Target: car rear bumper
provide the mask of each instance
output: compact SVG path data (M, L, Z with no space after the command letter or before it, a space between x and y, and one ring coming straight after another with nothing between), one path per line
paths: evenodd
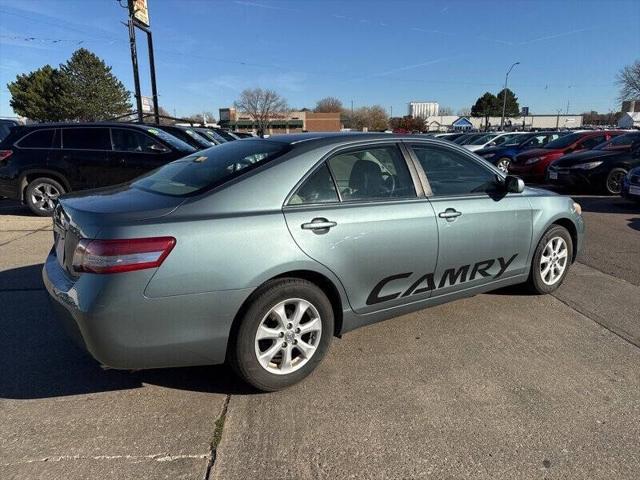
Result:
M99 362L109 367L123 369L136 369L216 364L224 362L229 334L235 315L252 290L248 289L211 292L156 298L145 297L143 291L154 271L150 270L110 275L83 274L78 280L72 279L60 265L53 251L48 257L43 268L43 280L56 316L61 319L69 334Z

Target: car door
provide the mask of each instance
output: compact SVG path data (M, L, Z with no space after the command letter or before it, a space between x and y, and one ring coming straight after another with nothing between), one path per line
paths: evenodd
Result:
M528 199L522 194L505 192L496 180L498 175L488 166L456 148L429 144L411 143L410 148L419 165L423 169L431 191L428 197L437 216L439 243L439 251L434 281L436 289L433 296L441 296L474 287L482 286L499 280L524 273L527 269L527 259L532 239L532 211Z
M603 133L598 135L590 136L578 142L574 150L574 152L590 150L596 146L602 143L608 139L605 133Z
M437 227L433 210L424 196L413 166L408 165L400 146L394 143L372 143L335 152L308 175L292 195L283 209L288 227L297 244L307 255L332 271L341 281L353 310L359 313L366 313L428 298L431 292L429 274L433 273L436 264L438 247Z
M157 139L139 130L132 128L111 128L111 136L113 145L112 162L118 166L118 175L120 178L119 182L127 182L156 168L174 159L171 155L171 150L165 145Z
M58 166L65 174L73 190L99 187L119 183L110 163L109 152L112 150L108 127L70 127L61 129L62 141L62 148L57 154Z

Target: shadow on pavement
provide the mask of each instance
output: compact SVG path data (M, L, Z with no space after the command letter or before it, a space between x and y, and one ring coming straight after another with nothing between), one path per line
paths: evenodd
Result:
M639 231L640 231L640 217L635 217L637 218L631 218L627 220L628 222L628 226L633 229Z
M31 212L29 208L17 201L4 198L0 198L0 215L25 216L31 216L35 218L39 218Z
M584 212L601 213L623 213L638 212L640 209L638 204L617 196L587 196L573 195L574 200L580 204Z
M11 399L31 399L114 391L141 387L146 383L177 389L225 394L252 393L251 389L240 382L226 366L193 367L136 371L105 370L86 352L77 347L67 336L65 330L54 316L40 278L42 265L34 265L0 272L0 398ZM22 279L23 287L10 287L14 278ZM28 287L24 283L28 278Z

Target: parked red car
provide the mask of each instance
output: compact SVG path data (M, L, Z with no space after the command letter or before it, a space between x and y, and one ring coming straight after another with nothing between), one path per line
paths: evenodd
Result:
M545 181L549 165L554 161L563 156L570 153L589 150L602 143L625 132L612 130L608 131L602 130L600 131L588 131L572 133L561 137L547 144L542 148L529 150L517 155L509 165L508 170L510 174L518 175L526 181L536 183L541 183Z

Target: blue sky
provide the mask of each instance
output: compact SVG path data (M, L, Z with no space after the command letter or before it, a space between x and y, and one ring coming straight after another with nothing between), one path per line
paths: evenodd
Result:
M640 58L640 1L371 1L171 0L148 0L154 40L160 104L172 113L181 115L230 106L243 88L259 86L278 90L293 107L314 107L316 100L328 95L339 97L346 106L380 104L397 115L406 113L409 100L434 100L455 110L468 107L484 92L500 90L508 66L519 60L508 81L523 106L529 106L532 113L554 113L561 108L576 113L593 109L602 112L617 111L615 75L620 68ZM129 90L134 90L127 30L120 22L126 20L126 11L114 0L0 0L0 116L12 116L6 84L18 75L46 64L57 65L65 61L79 45L91 50L105 60ZM141 34L138 41L144 94L150 94L146 44Z

